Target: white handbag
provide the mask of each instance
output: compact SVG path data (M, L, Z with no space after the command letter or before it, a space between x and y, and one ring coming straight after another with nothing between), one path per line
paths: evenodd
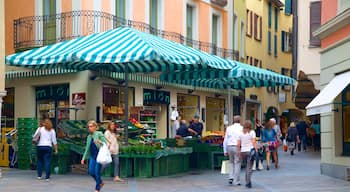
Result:
M112 162L112 158L109 150L106 144L104 143L102 147L100 149L98 153L97 160L97 162L101 164L102 165L106 165Z
M229 160L224 160L223 162L222 160L221 170L221 174L229 174L230 170L230 167L231 165Z

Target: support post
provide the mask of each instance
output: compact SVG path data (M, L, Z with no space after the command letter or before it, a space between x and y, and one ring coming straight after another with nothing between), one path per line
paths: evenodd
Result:
M3 139L2 132L2 111L3 97L4 97L8 94L7 93L4 89L3 91L0 91L0 143L2 143L2 137Z
M233 117L232 102L231 91L231 87L229 83L227 85L227 106L228 104L227 109L228 121L228 125L232 125L233 121Z
M125 91L124 95L125 97L125 103L124 107L125 107L124 111L125 119L125 125L124 129L125 133L125 142L127 146L128 144L128 115L129 111L128 113L129 102L128 99L129 101L128 92L129 92L128 88L129 72L128 63L125 63L124 79L125 81Z

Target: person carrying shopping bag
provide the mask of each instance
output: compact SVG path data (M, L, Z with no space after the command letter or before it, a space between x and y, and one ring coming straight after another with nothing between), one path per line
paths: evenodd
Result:
M113 181L117 182L121 182L123 181L119 176L119 155L118 157L119 151L119 145L117 139L117 133L116 135L117 128L115 122L111 121L113 122L110 122L107 129L104 134L107 141L107 145L112 157L113 165L114 163L114 177Z
M88 171L90 176L94 178L95 182L96 182L95 191L98 192L103 188L104 184L101 178L101 174L102 166L101 164L97 162L97 158L100 148L105 144L107 144L105 137L102 132L98 131L97 132L98 127L97 123L94 121L89 121L88 124L88 130L90 134L88 135L85 150L81 163L83 165L85 164L85 160L89 159L89 166Z
M294 155L294 151L296 148L298 141L299 143L300 137L299 139L298 128L297 130L296 126L294 122L291 122L290 124L290 128L289 126L288 131L286 136L286 140L288 144L288 148L289 148L291 156L292 155Z
M253 162L255 157L252 157L251 154L255 155L258 151L256 143L256 138L255 131L252 130L252 125L251 121L248 120L244 122L243 131L240 135L237 142L237 148L239 155L242 160L246 162L246 185L247 189L252 187L251 181L252 171ZM254 151L251 150L255 150L255 153L251 153L254 152Z
M43 168L45 168L46 175L45 179L46 181L50 181L50 175L52 152L52 146L54 146L54 150L56 155L58 152L58 148L57 144L56 133L54 129L53 130L53 125L50 119L46 119L42 122L42 126L37 129L33 137L33 143L37 144L37 176L38 180L42 180L42 176Z

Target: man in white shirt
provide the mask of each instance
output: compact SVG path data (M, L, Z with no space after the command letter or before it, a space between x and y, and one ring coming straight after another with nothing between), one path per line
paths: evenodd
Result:
M223 145L224 150L224 154L225 156L229 156L231 167L229 177L229 184L240 185L240 177L241 163L239 155L239 152L237 148L237 142L239 138L240 135L242 134L243 128L241 124L241 120L240 116L234 116L234 124L228 127L227 127Z
M179 114L177 110L176 111L176 106L174 105L170 108L172 108L171 117L170 115L171 123L171 129L169 137L171 138L175 138L176 134L176 130L180 127L179 126L181 119L179 120L178 121Z

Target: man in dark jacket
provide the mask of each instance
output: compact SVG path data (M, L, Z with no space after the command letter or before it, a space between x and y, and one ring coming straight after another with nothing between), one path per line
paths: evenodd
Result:
M176 135L178 136L185 137L189 136L189 133L188 128L186 122L186 120L181 120L179 129L177 131Z
M195 136L202 136L203 126L204 125L200 122L199 121L199 116L195 116L193 120L193 121L189 127L189 132Z
M306 143L307 136L307 132L309 127L307 123L305 121L301 121L297 124L296 128L297 128L300 140L300 142L298 144L298 149L299 153L301 150L301 146L303 146L303 150L306 151L307 147L307 141Z

